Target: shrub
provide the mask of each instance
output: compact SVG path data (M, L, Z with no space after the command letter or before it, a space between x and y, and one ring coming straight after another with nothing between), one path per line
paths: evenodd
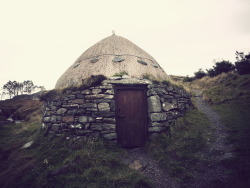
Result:
M250 61L248 60L242 60L237 62L236 61L235 66L236 70L238 73L239 74L250 74Z
M228 61L222 60L224 61L218 62L216 62L215 65L214 67L213 65L214 71L212 74L216 74L214 76L218 75L224 72L226 73L231 71L235 69L234 65L230 62Z
M201 69L198 69L200 70L194 73L195 77L193 78L197 79L200 79L204 77L205 75L206 77L206 73Z

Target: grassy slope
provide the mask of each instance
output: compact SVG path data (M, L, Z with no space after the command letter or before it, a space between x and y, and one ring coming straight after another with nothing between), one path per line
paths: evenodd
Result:
M176 124L171 130L169 135L161 135L156 137L152 142L148 143L148 149L153 155L156 160L158 160L162 167L173 177L182 182L193 178L193 171L198 170L196 164L208 160L202 155L202 151L207 148L207 142L210 138L210 135L208 133L210 128L209 124L209 120L200 112L194 107L192 107L185 116L178 119Z
M1 139L0 144L0 155L1 159L0 172L0 184L4 187L94 187L109 187L152 187L152 184L137 172L130 169L120 162L119 157L126 154L123 150L119 149L114 143L99 141L74 139L76 140L65 140L65 137L43 137L44 131L39 129L41 125L34 123L23 123L21 124L14 124L1 127L0 135ZM35 141L33 145L27 149L20 149L21 146L31 140Z
M250 135L250 94L250 75L238 75L234 73L220 75L214 78L205 78L194 82L193 85L203 90L204 97L207 101L211 103L213 108L219 113L224 123L229 134L227 140L228 144L233 144L233 153L234 157L224 162L226 166L234 171L231 178L230 183L231 187L250 187Z

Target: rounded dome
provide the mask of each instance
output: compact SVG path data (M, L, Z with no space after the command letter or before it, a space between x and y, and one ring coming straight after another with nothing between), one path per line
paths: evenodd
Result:
M115 74L118 74L122 72L126 72L130 77L135 78L142 78L145 76L151 76L155 78L155 79L164 80L168 79L169 77L156 61L153 57L130 41L114 34L104 39L92 46L83 53L66 71L59 79L56 84L56 88L64 88L72 86L77 86L81 84L82 80L93 75L97 75L101 74L107 77L111 77Z

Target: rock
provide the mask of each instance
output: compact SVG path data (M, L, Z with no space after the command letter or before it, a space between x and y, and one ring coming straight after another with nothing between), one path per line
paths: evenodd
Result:
M134 170L139 170L143 167L139 160L135 160L135 161L129 164L129 168L133 169Z
M57 110L57 114L60 115L64 114L66 111L67 113L67 109L65 108L61 108Z
M127 75L123 75L122 78L123 79L129 79L131 77Z
M56 131L58 131L60 127L60 124L53 124L52 123L51 130Z
M117 134L115 133L107 133L109 134L104 134L103 137L109 140L115 140L117 138Z
M116 123L116 119L114 118L104 118L103 117L102 122L107 123L115 124Z
M31 141L27 143L22 146L21 149L26 149L30 147L31 147L34 142L35 141Z
M63 116L62 119L62 121L66 123L70 123L74 122L74 116Z
M94 123L96 124L91 124L90 129L95 130L101 131L106 130L111 130L115 131L115 126L116 128L115 124L110 124L98 123Z
M110 107L108 103L99 103L98 106L99 111L110 111Z
M169 111L177 108L177 105L174 103L164 102L162 105L164 111Z
M112 94L113 95L114 94L114 90L112 89L108 90L104 93L107 94Z
M78 121L82 123L93 122L94 122L94 118L87 116L80 116Z
M161 105L160 98L157 94L156 96L152 96L148 98L148 111L151 112L160 112L162 110Z
M94 94L98 94L102 92L102 90L100 89L92 89L92 93Z
M56 115L52 115L50 121L52 123L56 123L57 119L57 116Z
M88 89L86 90L84 90L80 93L85 94L92 94L92 92Z
M70 103L75 104L84 104L85 103L84 99L73 99L75 100L70 100Z
M154 132L161 132L162 131L162 127L149 127L148 131L151 133Z
M100 112L92 112L92 116L97 117L115 117L115 113L113 112L109 112L104 111Z
M167 114L165 113L151 113L150 116L151 121L165 121L167 117Z
M80 104L80 108L96 108L97 106L97 104L93 103L86 103L81 105Z
M76 94L75 98L78 99L84 99L84 95L82 94Z
M109 99L97 99L93 101L96 103L108 103L112 101Z
M51 121L49 120L52 118L48 117L44 117L43 120L43 122L47 123Z

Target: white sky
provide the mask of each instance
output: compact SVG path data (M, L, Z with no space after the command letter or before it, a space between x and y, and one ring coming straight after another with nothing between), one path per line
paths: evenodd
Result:
M106 37L110 36L114 29L117 35L125 37L143 49L155 58L168 74L190 76L200 68L207 69L213 66L213 59L218 60L222 58L235 63L235 51L250 52L250 0L122 0L17 0L0 0L0 88L9 80L16 81L32 80L37 85L42 85L49 89L53 89L57 80L80 55L91 46Z

